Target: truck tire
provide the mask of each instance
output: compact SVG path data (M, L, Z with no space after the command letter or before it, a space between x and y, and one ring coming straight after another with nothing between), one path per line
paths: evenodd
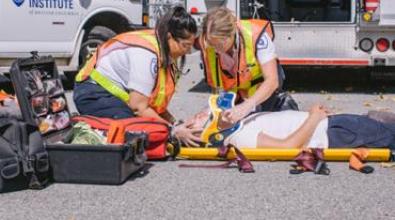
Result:
M98 46L112 37L116 35L116 33L112 30L106 27L102 26L95 26L88 32L87 37L86 37L81 45L79 56L79 64L80 68L84 65L86 61L92 54L96 49L97 47Z

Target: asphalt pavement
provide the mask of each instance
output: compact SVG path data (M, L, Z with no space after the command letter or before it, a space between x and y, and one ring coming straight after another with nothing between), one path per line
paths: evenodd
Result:
M292 175L288 173L292 162L252 162L257 172L248 174L239 173L236 168L224 169L181 168L177 166L182 163L195 164L218 164L218 161L188 161L149 162L146 167L146 172L135 175L122 185L116 186L53 183L42 191L26 190L0 195L0 219L8 220L31 219L157 219L395 219L395 186L395 168L382 168L379 163L368 163L376 169L373 173L366 175L350 170L346 162L328 163L332 173L328 176L315 175L311 173ZM311 104L318 102L325 104L337 113L345 112L363 114L370 110L395 110L395 92L384 92L378 87L368 92L356 88L353 84L344 86L344 90L330 91L331 86L321 82L323 89L305 90L293 85L289 90L300 106L301 110L307 110ZM208 94L207 87L203 85L196 54L188 58L189 75L184 75L178 85L177 92L169 109L179 118L184 119L206 106ZM75 112L75 107L71 106L71 110ZM73 92L69 92L69 98Z

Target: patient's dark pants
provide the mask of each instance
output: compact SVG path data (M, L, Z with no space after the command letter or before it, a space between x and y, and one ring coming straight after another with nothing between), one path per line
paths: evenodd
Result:
M73 98L75 103L78 110L81 115L90 115L98 117L114 118L115 119L134 117L135 116L133 112L128 105L116 97L111 94L99 85L86 81L80 83L76 83L74 90L74 94Z
M339 115L334 115L329 117L328 124L328 134L329 144L330 148L335 148L354 147L363 146L379 148L382 147L388 147L395 150L395 124L388 124L384 123L371 119L366 116L347 114L341 114Z

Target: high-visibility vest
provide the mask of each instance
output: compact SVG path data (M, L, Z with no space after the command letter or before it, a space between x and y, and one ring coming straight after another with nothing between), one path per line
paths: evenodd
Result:
M155 87L149 98L149 106L159 114L165 112L170 101L175 91L175 87L176 79L172 76L176 76L172 72L172 68L161 68L160 49L159 44L155 34L154 30L144 30L140 31L129 32L118 35L102 44L79 72L76 77L76 82L81 82L89 78L93 79L95 81L110 93L127 103L129 100L129 94L124 89L119 87L106 77L98 72L95 68L97 62L112 51L120 49L126 49L132 47L138 47L146 49L156 54L158 62L157 65L157 75Z
M221 90L230 91L249 97L255 93L258 87L263 80L262 73L259 62L257 60L256 52L257 44L262 34L267 33L273 39L273 34L271 24L269 21L252 19L250 20L242 20L237 23L237 29L241 38L239 48L240 48L239 55L237 75L234 77L230 76L222 71L220 65L218 65L219 59L214 48L208 45L207 46L203 35L199 38L199 42L201 50L202 59L204 63L206 80L210 87L217 91Z

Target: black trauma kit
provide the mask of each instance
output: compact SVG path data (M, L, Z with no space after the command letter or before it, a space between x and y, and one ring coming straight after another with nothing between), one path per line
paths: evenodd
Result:
M83 144L69 144L73 123L67 104L65 95L55 62L52 57L40 57L34 54L32 58L19 59L14 62L11 68L11 77L22 114L23 121L9 118L0 118L0 166L1 174L0 191L4 191L2 185L13 180L18 181L17 178L22 175L26 178L35 173L36 185L50 176L56 182L111 184L121 184L132 174L138 172L143 167L146 160L145 148L147 144L147 135L142 132L126 132L124 144L105 144L101 145ZM24 182L33 182L29 180Z

